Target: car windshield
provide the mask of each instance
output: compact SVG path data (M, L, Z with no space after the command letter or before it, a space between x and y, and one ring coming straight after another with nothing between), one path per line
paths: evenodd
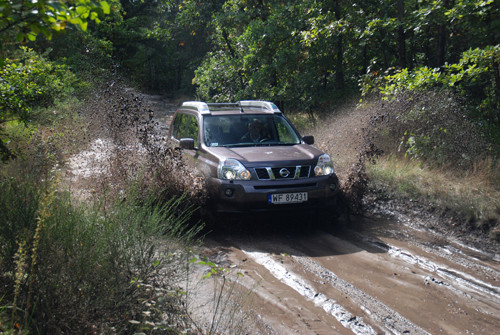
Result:
M228 147L245 146L268 145L293 145L302 143L299 136L287 120L281 115L246 114L244 115L208 115L204 117L203 131L205 145L213 147L222 146Z

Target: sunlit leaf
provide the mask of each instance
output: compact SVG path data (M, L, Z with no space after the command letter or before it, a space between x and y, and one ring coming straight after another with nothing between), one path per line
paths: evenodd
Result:
M102 10L104 14L110 14L110 5L105 1L101 1L100 3Z
M80 22L79 26L83 31L86 31L88 26L88 22L86 21L81 21L81 24Z
M81 15L85 13L88 13L89 11L89 9L87 7L83 6L78 6L76 9L76 13L80 14Z

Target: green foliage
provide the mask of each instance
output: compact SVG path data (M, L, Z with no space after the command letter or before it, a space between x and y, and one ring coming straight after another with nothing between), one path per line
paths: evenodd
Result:
M113 46L112 42L104 38L100 38L94 33L90 31L82 32L73 30L66 33L55 36L50 42L46 41L37 42L34 46L38 52L41 52L54 62L63 64L73 72L78 78L76 89L73 95L77 96L82 100L97 85L104 80L108 79L109 71L113 66L113 62L112 58L113 52ZM99 29L106 24L106 21L99 25Z
M223 102L233 101L237 100L242 89L242 78L238 72L239 67L237 59L232 59L225 53L221 51L217 51L208 54L201 66L196 70L193 82L199 86L197 93L201 100Z
M309 2L298 4L293 3L287 4L272 1L263 3L245 3L237 1L227 1L209 23L213 33L211 40L216 50L206 56L204 61L197 70L194 82L198 87L198 93L201 99L223 101L251 98L268 99L293 108L310 107L325 102L335 85L335 76L337 72L333 68L336 59L330 54L335 50L324 45L333 43L336 37L335 32L318 31L315 25L322 26L327 20L318 21L311 19L317 5L308 10Z
M27 126L40 118L39 114L40 108L45 108L53 105L57 100L69 96L78 82L76 76L65 66L48 61L30 49L23 47L20 51L18 59L6 59L6 64L0 70L0 159L5 160L20 153L14 152L8 147L9 137L6 133L6 123L13 121L21 123Z
M483 122L484 131L492 138L498 135L498 126L500 126L500 45L486 47L482 49L472 49L464 52L458 63L452 64L446 64L442 69L436 68L432 69L425 66L411 70L403 69L393 74L375 77L370 75L365 76L361 82L363 93L366 94L374 90L381 94L384 99L393 99L399 94L407 91L414 92L419 92L431 90L449 90L462 97L465 102L470 115L479 122Z
M12 1L0 0L0 31L2 39L8 36L5 32L14 33L16 42L23 42L36 40L37 35L41 33L47 38L51 38L54 32L58 32L64 30L67 25L74 25L78 27L82 30L86 30L89 21L101 22L99 17L110 13L110 6L106 1L80 0L58 1L40 0L36 1L22 0L16 0Z
M330 104L343 95L365 73L377 77L381 71L394 67L411 69L415 67L428 72L446 62L458 63L461 54L472 47L483 49L498 42L500 20L498 2L490 1L406 1L396 0L381 2L308 1L296 2L267 1L253 2L233 0L216 2L208 8L203 2L191 1L182 4L183 23L189 17L199 25L201 21L209 28L209 40L213 47L196 71L196 75L193 81L198 87L199 99L225 101L246 98L260 98L274 100L285 106L308 109ZM213 10L210 20L206 20L205 10ZM432 79L430 74L424 73L426 80Z
M43 34L46 38L51 39L53 33L63 31L67 25L75 25L85 32L89 21L100 22L99 16L110 14L110 6L106 1L96 2L91 0L50 1L42 0L33 2L22 0L10 1L0 0L0 29L2 46L0 57L0 159L4 161L19 154L13 151L9 146L10 139L5 130L5 123L13 120L27 125L36 119L35 110L53 105L55 100L63 96L67 96L72 92L77 81L75 76L65 66L50 62L30 49L24 48L20 51L12 49L12 45L22 42L35 41L38 34Z
M21 121L28 122L33 118L31 114L32 110L36 107L46 107L54 104L55 100L72 93L77 79L69 70L66 66L54 63L47 60L30 49L23 47L22 48L18 59L6 59L6 64L1 70L0 93L2 97L2 102L0 106L0 111L2 114L2 120L8 120L9 116L17 115Z
M108 41L112 44L114 61L119 63L121 72L137 84L147 90L167 93L185 91L190 94L193 92L191 83L194 69L206 52L205 32L198 27L198 21L184 22L181 11L182 6L168 1L138 1L122 2L115 0L112 3L113 13L94 29L94 34L98 39Z
M60 332L83 333L89 325L103 324L104 329L114 326L118 332L130 332L134 325L121 322L139 313L141 306L137 302L157 292L148 292L148 285L160 271L166 289L172 289L174 282L175 263L179 261L173 254L176 250L193 238L196 230L190 230L186 224L189 214L178 212L183 199L177 198L158 205L151 197L145 200L137 197L134 191L105 211L100 205L92 209L74 205L67 194L54 191L12 178L1 178L0 209L2 222L0 234L0 280L3 284L0 293L8 301L14 301L16 306L12 319L13 327L47 333Z

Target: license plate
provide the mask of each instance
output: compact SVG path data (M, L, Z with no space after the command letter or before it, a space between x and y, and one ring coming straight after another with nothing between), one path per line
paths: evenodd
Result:
M297 192L295 193L289 193L273 194L269 194L268 197L268 203L273 204L281 204L300 203L304 202L308 200L308 193L306 192Z

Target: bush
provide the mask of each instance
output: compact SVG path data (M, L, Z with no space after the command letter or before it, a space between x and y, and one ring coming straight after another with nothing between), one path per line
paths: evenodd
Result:
M22 47L20 53L19 59L6 59L5 64L0 70L0 159L5 160L20 154L12 150L9 145L10 139L6 133L5 126L7 122L15 121L27 125L39 120L41 108L52 106L60 99L68 97L74 90L77 80L76 76L69 71L65 66L53 63L36 54L33 50Z
M2 98L1 106L2 117L11 115L19 117L22 121L29 122L34 117L31 113L34 107L47 107L53 105L57 99L65 96L69 96L74 90L74 86L78 79L63 65L58 65L47 60L30 49L22 46L20 54L18 59L6 59L6 64L1 70L0 90Z
M379 110L379 115L373 120L378 128L377 145L385 152L402 154L411 158L418 158L432 165L441 166L460 166L467 169L479 158L488 154L491 147L486 139L482 134L477 123L472 122L465 114L463 104L460 99L448 91L424 91L418 92L404 91L396 94L392 101L376 101L372 107Z
M2 222L10 223L2 226L0 238L1 296L12 303L11 318L13 327L43 333L84 333L93 331L122 333L133 331L136 325L127 321L139 318L144 307L140 302L148 299L159 292L151 292L149 284L159 282L166 300L179 299L174 286L175 279L182 266L171 266L176 262L182 262L173 252L193 237L196 231L187 229L184 223L189 217L189 212L179 215L178 210L182 198L173 199L166 203L157 204L150 198L141 201L131 192L128 197L106 210L98 206L92 209L74 206L67 194L42 187L37 187L12 178L1 180L1 204ZM170 323L181 322L176 310L180 306L172 303L171 308Z
M481 131L488 136L490 141L498 144L500 140L500 76L499 72L500 62L500 45L488 46L482 49L478 48L464 52L459 62L452 64L447 64L441 68L418 67L412 70L405 69L399 70L395 73L389 73L379 76L366 75L361 81L362 90L364 94L375 91L381 94L383 99L390 100L402 93L409 97L407 92L413 92L420 97L430 91L436 92L441 91L446 95L450 92L461 99L460 104L465 108L459 108L461 113L465 113L475 121L481 124Z

